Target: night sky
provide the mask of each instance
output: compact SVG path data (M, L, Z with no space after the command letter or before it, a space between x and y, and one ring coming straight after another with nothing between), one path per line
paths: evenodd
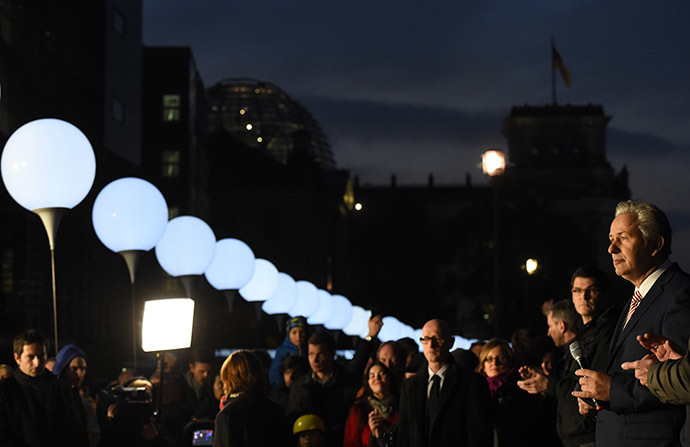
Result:
M190 46L207 88L223 78L248 77L274 83L309 109L328 135L338 166L359 175L361 183L386 184L394 172L400 184L423 184L432 172L438 184L462 183L469 172L474 182L484 182L477 167L482 151L490 147L507 148L500 127L513 105L544 105L551 101L550 43L552 38L572 76L572 87L567 89L558 76L558 104L601 104L612 119L608 128L608 157L616 172L627 164L633 197L655 203L668 213L674 228L674 259L690 270L690 168L690 2L685 0L651 1L599 1L463 2L447 0L424 3L405 0L393 2L363 1L335 2L255 0L251 2L167 0L144 0L143 44L153 46ZM603 234L602 251L608 245Z

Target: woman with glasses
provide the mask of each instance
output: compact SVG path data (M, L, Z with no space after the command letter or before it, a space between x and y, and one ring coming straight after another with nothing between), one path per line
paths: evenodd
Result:
M495 338L490 340L483 346L476 371L486 376L495 407L494 428L494 445L498 447L523 446L552 446L554 427L544 427L545 423L553 425L553 420L548 418L547 412L549 407L545 404L543 396L529 394L518 387L517 382L520 378L513 351L508 342Z

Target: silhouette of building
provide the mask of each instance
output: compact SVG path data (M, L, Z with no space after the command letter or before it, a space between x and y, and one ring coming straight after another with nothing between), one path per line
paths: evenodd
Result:
M351 242L349 248L346 292L387 313L398 315L417 327L433 315L444 315L465 337L487 337L497 335L508 337L516 328L543 324L540 308L541 301L568 298L570 274L581 264L597 264L604 268L611 263L606 251L608 229L616 203L629 197L626 170L615 174L606 157L606 126L610 119L599 106L514 107L502 125L508 148L508 165L504 174L491 179L491 186L472 186L469 181L463 186L435 186L432 175L425 187L401 186L393 179L390 187L372 186L354 187L355 200L364 204L361 213L350 216ZM528 258L538 259L540 267L535 275L527 275L523 265Z

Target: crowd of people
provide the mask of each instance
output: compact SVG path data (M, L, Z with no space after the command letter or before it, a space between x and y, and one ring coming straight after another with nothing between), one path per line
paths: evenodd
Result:
M0 365L0 446L122 446L185 447L194 445L233 446L410 447L456 445L485 447L538 446L690 446L690 411L690 364L685 345L690 343L690 277L669 260L672 231L664 213L652 205L630 201L619 204L610 231L609 249L616 274L635 285L635 292L620 312L612 307L606 274L597 267L583 266L573 271L569 298L545 303L543 310L548 331L542 335L529 328L516 331L509 341L497 338L475 342L469 350L453 349L452 326L440 319L429 319L421 330L422 353L413 339L382 342L377 339L383 324L380 314L369 319L369 335L359 343L351 361L337 357L335 337L323 328L310 328L302 316L286 321L286 338L273 357L263 350L237 350L221 362L210 350L198 346L189 351L189 362L182 367L170 353L158 369L145 377L125 368L109 385L85 387L88 354L73 343L62 347L54 360L46 358L48 340L39 330L28 330L16 336L13 347L16 366Z

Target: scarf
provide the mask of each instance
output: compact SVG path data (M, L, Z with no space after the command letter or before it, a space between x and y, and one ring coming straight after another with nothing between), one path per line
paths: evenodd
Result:
M503 393L504 389L502 388L507 384L515 381L515 375L517 371L517 367L514 367L501 373L493 377L487 377L488 382L490 391L492 397L500 397Z
M367 399L370 406L374 409L378 411L384 418L389 419L390 415L394 414L395 408L395 401L392 395L379 400L372 396L369 396Z

